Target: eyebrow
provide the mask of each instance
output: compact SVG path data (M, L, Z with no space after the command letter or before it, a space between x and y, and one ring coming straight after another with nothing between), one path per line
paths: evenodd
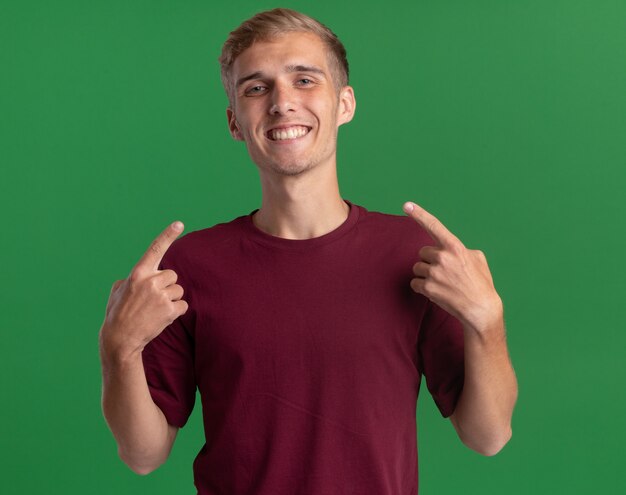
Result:
M301 72L307 72L314 73L320 75L325 78L326 76L325 72L320 68L315 66L297 65L289 65L285 66L286 73ZM263 71L256 71L252 73L241 78L236 81L236 87L238 87L242 84L249 80L258 79L263 77Z

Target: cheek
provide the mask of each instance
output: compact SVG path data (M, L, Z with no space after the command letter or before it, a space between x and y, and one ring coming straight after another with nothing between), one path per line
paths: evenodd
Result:
M242 138L247 142L254 141L254 129L252 125L245 119L240 119L242 120L238 120L238 125Z
M332 106L326 105L325 106L316 108L314 112L316 118L321 132L327 132L332 131L335 125L336 119L336 114Z

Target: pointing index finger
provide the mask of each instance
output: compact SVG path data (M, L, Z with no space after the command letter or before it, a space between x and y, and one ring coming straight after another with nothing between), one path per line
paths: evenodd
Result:
M147 270L156 271L166 251L176 239L184 229L184 225L180 221L176 221L171 224L156 237L135 267L138 268Z
M427 231L441 247L450 247L458 244L461 241L453 234L433 215L413 202L406 202L403 206L403 210Z

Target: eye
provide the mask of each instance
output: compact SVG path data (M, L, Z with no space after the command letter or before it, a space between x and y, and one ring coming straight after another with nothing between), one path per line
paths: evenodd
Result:
M258 94L262 92L265 88L264 86L258 85L256 86L254 86L247 89L245 93L248 94Z
M310 79L306 78L300 78L298 82L302 83L304 85L308 85L313 82Z

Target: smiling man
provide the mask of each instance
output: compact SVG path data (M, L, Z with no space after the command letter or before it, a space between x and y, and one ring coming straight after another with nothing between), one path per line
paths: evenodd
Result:
M259 211L251 216L256 226L269 234L288 239L306 239L321 236L343 223L348 215L349 207L342 199L339 193L336 170L336 147L338 126L352 120L356 105L353 91L341 74L340 64L317 33L287 30L278 37L258 40L237 55L238 41L236 33L226 42L225 52L222 56L223 76L230 102L227 114L230 131L234 138L245 142L251 158L259 169L263 194L263 203Z
M348 66L344 46L330 30L308 16L286 9L276 9L255 15L230 34L220 57L224 85L229 99L227 118L232 138L244 142L258 170L263 194L261 207L231 221L193 232L176 240L184 226L175 221L157 237L127 278L114 283L100 334L104 414L118 444L119 456L136 472L146 474L166 461L179 429L184 426L194 406L196 390L200 390L205 438L193 466L195 487L200 495L330 494L417 495L416 403L422 376L442 415L449 418L464 444L485 455L495 455L510 439L512 411L517 397L517 385L506 344L502 302L495 289L484 254L468 249L431 214L410 202L404 202L405 216L375 212L340 197L336 159L338 128L352 119L356 106L354 91L348 84Z

